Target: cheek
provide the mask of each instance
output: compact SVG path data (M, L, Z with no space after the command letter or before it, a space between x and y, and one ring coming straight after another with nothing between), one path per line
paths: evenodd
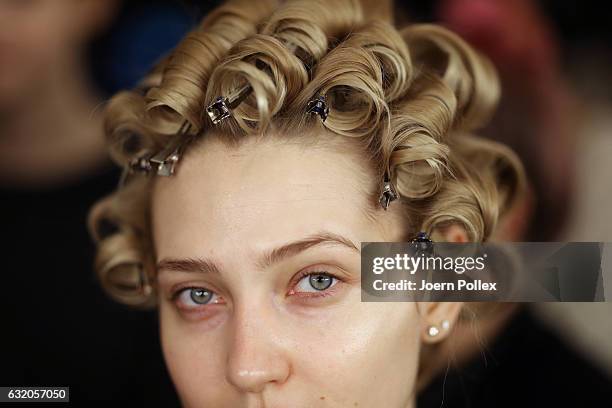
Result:
M219 333L210 332L203 334L194 333L194 326L180 321L172 307L162 302L160 309L160 326L162 347L165 361L170 375L184 407L215 406L222 406L232 399L225 379L225 363L223 359L222 340Z
M342 406L352 406L356 403L360 406L406 406L412 398L415 383L420 343L419 320L414 304L410 303L370 303L352 302L348 310L335 310L332 315L310 322L308 326L295 327L291 329L300 333L291 337L300 339L299 344L295 344L293 360L296 375L303 384L307 384L311 391L319 393L329 401L337 402Z

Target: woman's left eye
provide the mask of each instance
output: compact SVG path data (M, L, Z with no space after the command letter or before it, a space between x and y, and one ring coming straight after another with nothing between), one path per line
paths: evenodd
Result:
M338 279L331 275L327 273L311 273L301 278L295 286L295 289L291 292L311 292L309 293L323 292L329 289L338 283Z
M205 288L199 287L184 288L175 295L179 304L179 305L186 309L194 309L205 305L221 303L222 301L220 297L214 292Z

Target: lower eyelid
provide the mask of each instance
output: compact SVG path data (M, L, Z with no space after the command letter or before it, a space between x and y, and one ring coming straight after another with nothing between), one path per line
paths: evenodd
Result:
M200 305L192 306L191 305L187 306L177 301L175 304L177 309L184 313L201 314L214 313L215 309L224 305L226 303L222 302L204 304Z
M296 298L297 301L309 302L310 301L315 302L330 298L337 296L342 289L338 287L339 285L337 284L332 287L324 291L318 292L298 292L291 296Z
M186 308L182 308L179 306L177 306L177 311L181 318L187 321L196 322L206 322L217 318L223 314L223 304L213 304L211 305L205 305L204 307Z

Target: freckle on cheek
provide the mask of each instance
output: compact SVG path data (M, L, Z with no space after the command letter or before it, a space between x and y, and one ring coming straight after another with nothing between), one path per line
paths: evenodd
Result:
M320 399L323 400L325 399L325 396L321 396Z

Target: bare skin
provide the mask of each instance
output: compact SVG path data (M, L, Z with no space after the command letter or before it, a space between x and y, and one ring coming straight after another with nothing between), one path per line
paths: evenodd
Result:
M176 177L157 180L153 195L153 232L157 259L162 346L167 365L184 406L281 407L370 407L413 408L420 350L447 337L449 329L432 339L425 334L428 326L446 319L455 322L461 303L366 303L360 301L360 241L398 241L407 234L396 205L371 217L365 211L366 200L358 157L333 149L317 149L315 153L298 145L276 141L247 142L238 148L228 148L211 137L186 156ZM326 275L326 288L311 284Z

